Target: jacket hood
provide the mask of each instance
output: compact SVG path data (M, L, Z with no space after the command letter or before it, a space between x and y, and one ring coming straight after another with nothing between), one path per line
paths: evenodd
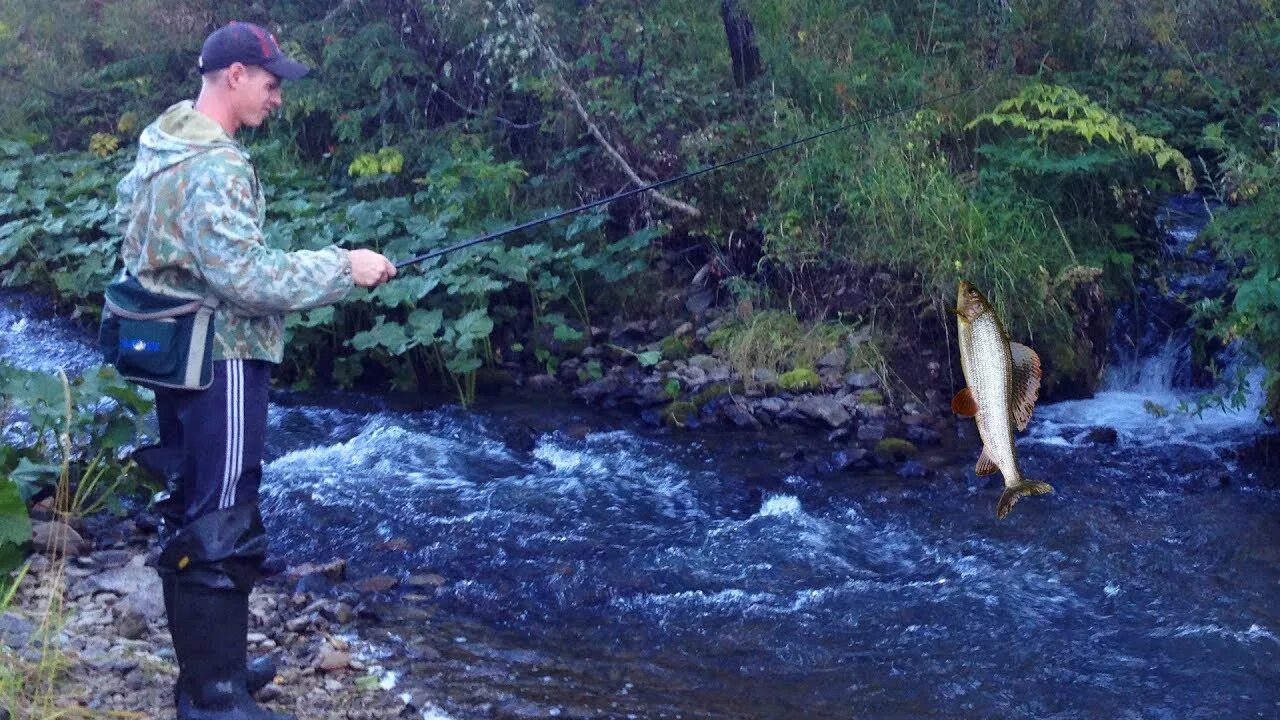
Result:
M173 105L143 130L139 139L139 150L137 162L139 176L148 178L174 165L216 148L231 148L248 157L243 148L233 139L213 120L195 109L193 101L187 100Z

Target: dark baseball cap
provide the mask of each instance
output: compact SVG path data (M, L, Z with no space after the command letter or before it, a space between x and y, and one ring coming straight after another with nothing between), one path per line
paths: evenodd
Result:
M237 62L247 65L260 66L282 79L297 79L306 75L311 68L286 56L280 48L274 36L258 25L246 22L232 21L209 35L204 41L198 63L198 68L202 74L226 68Z

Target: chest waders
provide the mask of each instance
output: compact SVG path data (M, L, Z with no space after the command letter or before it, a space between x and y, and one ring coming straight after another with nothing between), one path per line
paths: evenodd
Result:
M140 450L134 455L140 466L165 481L170 496L156 504L166 523L159 553L150 561L161 577L169 628L180 671L174 692L178 720L291 720L260 707L251 696L275 675L270 659L247 664L248 600L254 583L261 577L267 542L257 501L264 442L270 362L250 360L215 361L211 385L205 390L156 389L156 408L161 437L160 445Z

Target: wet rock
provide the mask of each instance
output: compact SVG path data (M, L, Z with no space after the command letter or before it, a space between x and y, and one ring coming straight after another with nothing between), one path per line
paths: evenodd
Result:
M616 344L626 344L638 341L646 337L649 333L649 326L647 322L641 321L632 321L624 323L617 318L610 329L610 339Z
M127 550L117 549L109 549L95 552L90 556L95 563L100 567L109 569L126 565L133 561L135 555L131 552Z
M138 564L132 564L106 570L88 577L84 580L72 586L68 594L70 598L74 599L98 592L110 592L122 596L143 592L154 593L158 598L160 593L160 579L154 569Z
M322 611L323 616L332 621L341 624L347 624L354 618L354 611L352 606L344 602L338 602L326 606Z
M400 582L397 578L387 575L378 575L361 580L355 583L355 588L362 593L378 593L385 592L397 586Z
M536 374L525 379L525 387L532 391L541 393L557 391L562 388L561 382L551 375L547 374Z
M906 439L916 444L938 444L941 440L941 433L934 429L927 427L917 425L908 427L906 433Z
M725 417L730 423L739 428L761 429L762 425L748 409L739 403L735 402L725 403L722 411Z
M333 583L328 576L323 573L311 573L300 578L297 582L294 588L294 592L317 595L325 594L332 589Z
M417 623L424 622L434 618L436 610L434 606L425 607L377 602L364 602L355 608L356 613L361 617L380 623L384 623L394 621L398 622Z
M858 389L871 388L879 385L879 379L876 373L872 371L855 371L846 375L844 381L847 386L851 388Z
M906 426L928 425L932 420L931 416L923 412L917 411L908 411L902 416L901 421Z
M634 397L634 401L639 407L644 408L652 407L670 402L671 398L663 384L656 381L645 381L638 389Z
M622 387L620 378L613 374L582 385L573 391L573 396L590 404L603 404L604 399L619 393Z
M707 383L709 379L706 371L695 365L691 365L682 362L677 364L676 370L668 377L673 377L680 382L683 388L692 389L698 387Z
M302 615L291 619L285 623L285 629L291 632L300 632L311 626L314 620L311 615Z
M752 371L751 376L754 383L759 386L767 390L775 389L778 385L778 377L777 373L770 369L764 368L757 368Z
M781 415L787 408L787 403L782 399L775 397L768 397L759 401L755 407L766 414L773 416Z
M727 367L725 363L710 355L704 354L694 354L686 360L687 364L697 367L710 375L714 371L722 367Z
M116 614L116 620L115 624L116 634L127 640L135 640L147 634L147 619L135 612L121 612Z
M313 665L318 670L329 672L349 668L352 657L349 652L329 648L320 651Z
M56 550L67 556L78 555L85 543L81 535L73 528L66 524L56 520L48 521L32 520L33 533L32 542L38 553L47 553L51 550Z
M829 427L834 428L843 427L852 421L852 417L844 407L833 397L823 395L811 396L802 397L796 400L793 407L796 413L809 420L824 423Z
M859 423L856 434L857 440L865 442L877 442L884 439L887 431L886 423L881 419L873 419Z
M1091 444L1100 444L1111 445L1116 443L1118 439L1118 434L1115 428L1105 426L1092 428L1085 435L1085 441Z
M116 612L134 615L141 619L144 623L150 621L156 621L165 616L162 588L158 578L156 582L145 586L121 599L115 605Z
M34 576L42 574L50 569L51 565L51 561L46 556L40 555L31 555L28 560L29 564L28 572Z
M341 559L335 559L325 563L318 563L307 562L297 566L291 567L286 571L288 576L299 578L316 572L324 575L334 582L344 579L346 571L346 561Z
M29 643L35 628L34 624L13 612L0 613L0 645L15 649L22 649Z
M903 478L912 479L918 479L927 477L931 472L925 465L917 460L912 459L904 462L897 468L897 475Z
M823 355L816 363L816 369L820 374L826 371L838 374L843 372L848 361L848 356L844 349L840 348L836 348Z
M577 384L578 378L578 372L581 367L580 361L575 358L566 358L558 367L555 377L561 382L571 384Z
M413 588L438 588L444 585L446 581L444 577L438 574L432 573L410 575L405 581L406 585Z
M841 471L858 468L858 469L870 467L873 463L870 452L863 448L840 449L833 453L830 459L830 464L834 470Z

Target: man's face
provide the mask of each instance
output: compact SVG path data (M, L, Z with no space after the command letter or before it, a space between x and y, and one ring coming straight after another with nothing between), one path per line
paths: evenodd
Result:
M242 126L256 127L261 125L269 115L276 111L282 105L282 83L278 77L261 67L235 64L230 69L234 72L239 71L232 86L236 116Z

